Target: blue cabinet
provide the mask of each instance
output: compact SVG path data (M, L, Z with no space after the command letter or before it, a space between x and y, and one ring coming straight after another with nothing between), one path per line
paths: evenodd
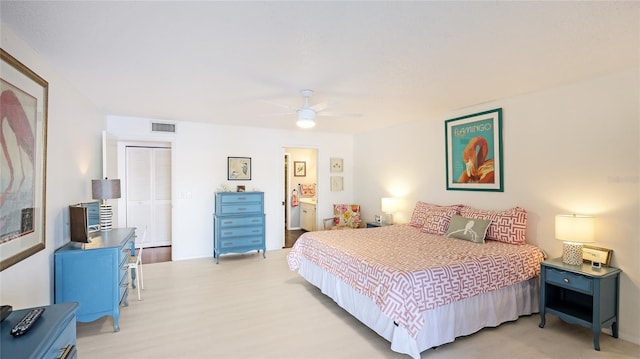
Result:
M568 323L578 324L591 329L593 334L593 345L595 350L600 351L599 338L601 329L605 327L611 327L613 337L618 338L619 314L620 269L612 267L603 267L597 270L592 268L590 264L570 265L563 263L560 258L543 261L541 265L540 282L540 314L541 318L540 329L545 326L545 314L549 313L557 316Z
M0 338L0 358L20 358L27 359L32 358L36 359L45 358L62 358L69 359L77 357L76 347L76 324L75 315L78 307L78 303L63 303L54 305L44 306L45 310L27 333L18 337L11 336L10 331L12 327L18 323L31 308L14 311L1 323Z
M110 231L103 231L92 234L90 243L70 242L55 251L55 303L72 302L78 302L77 321L82 322L90 322L107 315L114 316L114 331L119 331L118 323L120 311L120 305L128 305L128 261L135 238L135 228L116 228Z
M215 194L214 233L214 257L219 264L219 255L227 253L241 253L253 250L263 251L263 257L265 257L266 246L265 241L265 229L264 196L264 192L220 192Z

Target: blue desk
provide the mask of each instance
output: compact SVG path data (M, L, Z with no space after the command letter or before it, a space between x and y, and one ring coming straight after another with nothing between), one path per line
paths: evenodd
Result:
M129 279L127 275L128 271L128 261L135 238L135 228L116 228L110 231L94 233L91 238L91 243L82 243L70 242L55 251L55 303L72 302L78 302L77 321L82 322L89 322L110 314L114 319L114 331L119 331L118 323L120 312L120 305L127 305Z

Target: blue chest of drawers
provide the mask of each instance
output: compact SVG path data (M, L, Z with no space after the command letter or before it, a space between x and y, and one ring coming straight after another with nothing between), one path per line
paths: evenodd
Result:
M264 258L266 249L265 236L264 192L220 192L215 194L214 233L214 257L219 264L220 254L231 253L241 253L253 250L262 251Z
M70 359L77 358L76 343L76 325L75 314L78 307L78 303L64 303L54 305L44 306L45 310L27 333L18 337L11 336L10 329L21 320L31 308L16 311L12 313L1 323L0 338L0 358L42 359L59 358Z
M77 321L82 322L89 322L110 314L114 319L114 331L119 331L118 323L121 304L128 305L127 299L128 293L128 261L135 236L135 228L116 228L110 231L98 232L91 236L91 243L82 243L70 242L55 251L55 303L72 302L78 302Z

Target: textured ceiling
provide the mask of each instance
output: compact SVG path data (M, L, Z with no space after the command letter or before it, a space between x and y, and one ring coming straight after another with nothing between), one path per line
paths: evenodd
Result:
M358 117L318 117L315 131L352 133L427 118L476 104L573 82L639 65L640 43L640 2L258 2L164 1L118 2L0 1L1 21L27 43L106 114L263 127L295 129L295 115L271 116L302 106L301 88L314 89L311 104L328 102L328 112L362 114Z

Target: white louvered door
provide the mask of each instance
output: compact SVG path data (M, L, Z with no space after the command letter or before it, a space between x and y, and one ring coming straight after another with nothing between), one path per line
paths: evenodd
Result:
M147 236L144 247L154 247L171 245L171 149L158 147L144 147L126 146L126 187L127 211L126 215L127 227L148 228Z

